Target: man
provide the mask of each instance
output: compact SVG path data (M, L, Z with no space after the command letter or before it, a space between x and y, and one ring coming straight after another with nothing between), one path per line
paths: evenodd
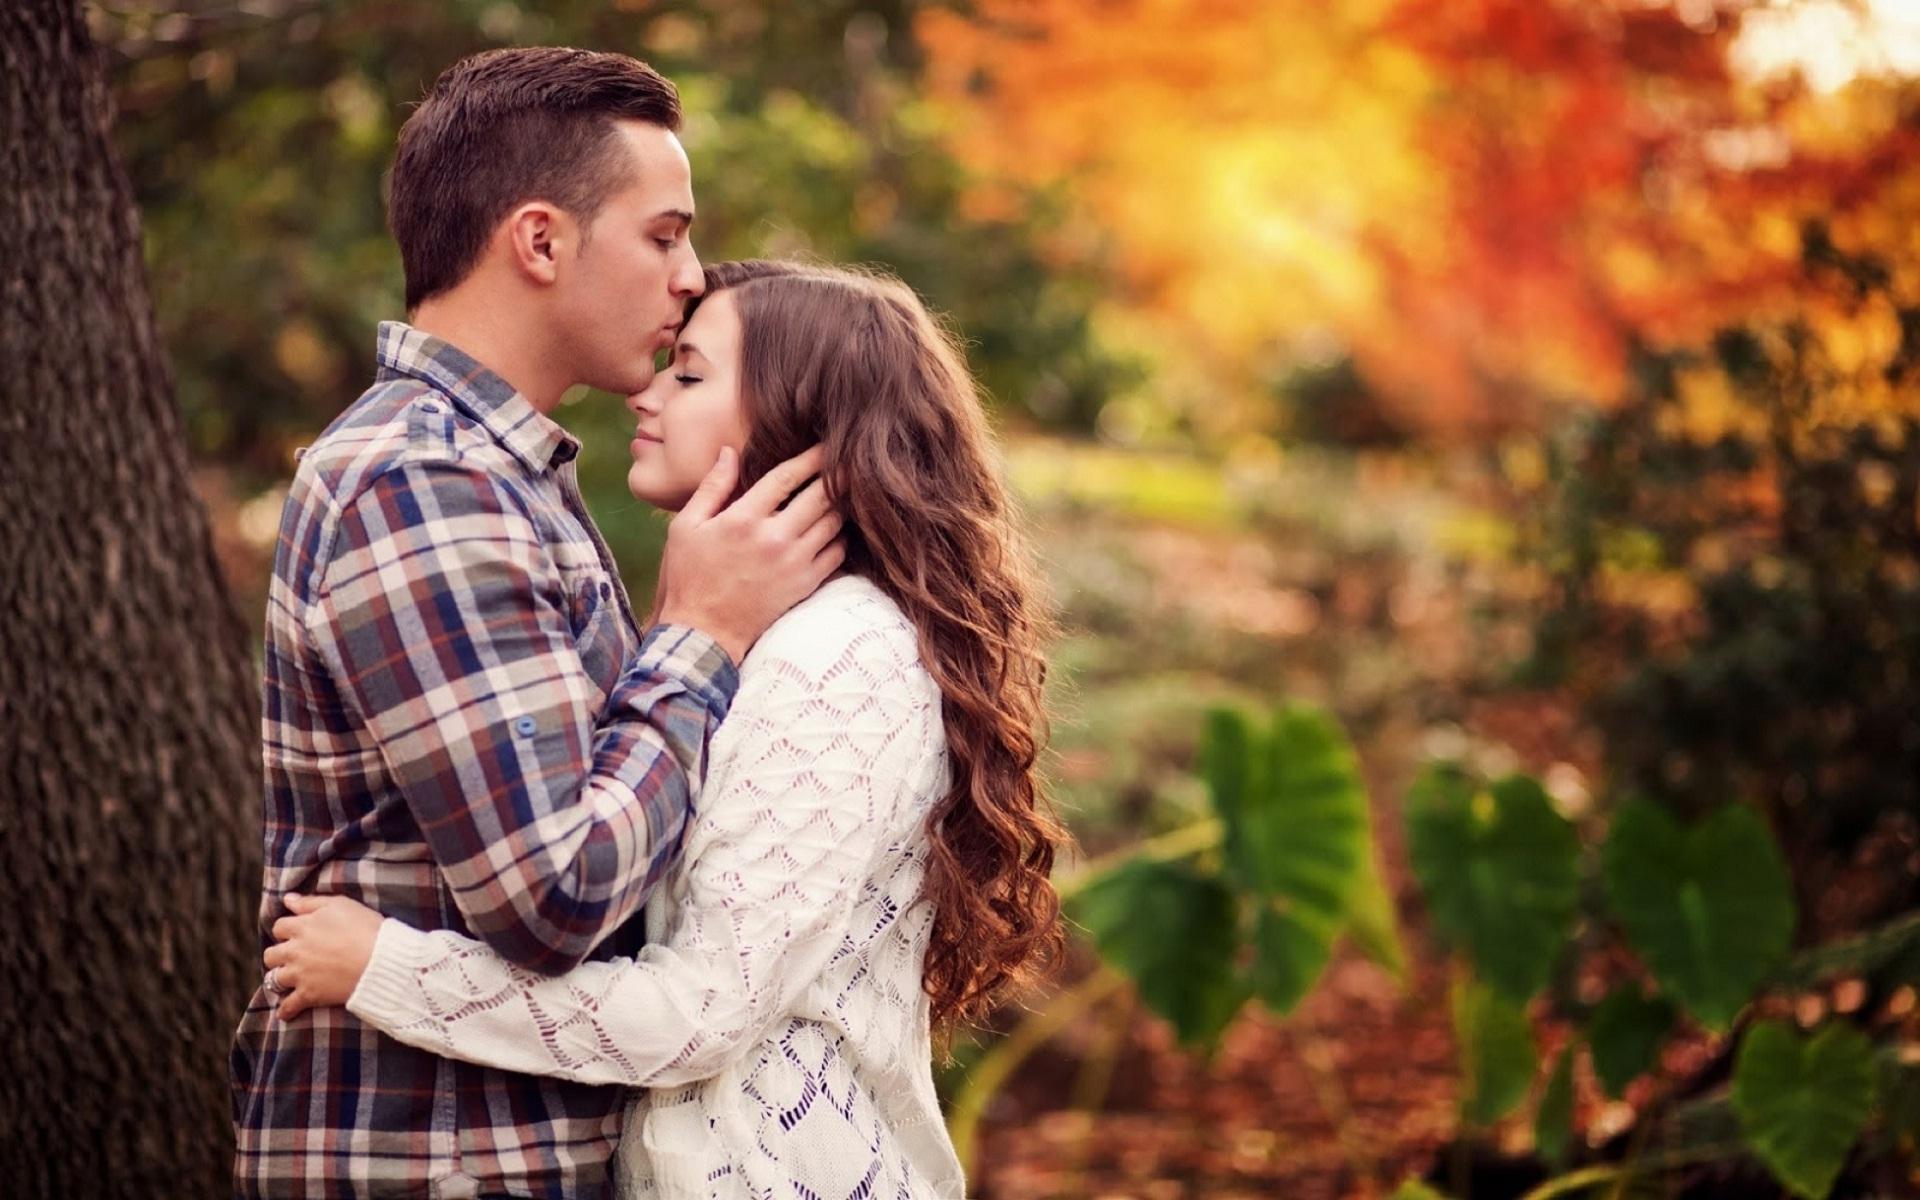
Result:
M839 566L838 522L816 480L817 452L784 464L729 508L737 465L726 457L670 527L656 624L641 638L613 563L577 492L574 440L547 416L569 387L583 383L621 394L644 389L703 277L688 236L695 212L673 85L626 56L522 48L474 56L448 69L402 129L390 187L390 221L403 258L410 322L381 325L377 380L302 456L283 515L267 617L263 727L266 779L263 947L287 892L348 895L419 927L464 930L528 969L560 971L591 955L634 951L635 915L678 847L710 732L729 707L738 661L764 628ZM270 974L247 1007L232 1052L239 1194L250 1196L606 1196L621 1092L490 1070L412 1050L333 1010L280 1021Z

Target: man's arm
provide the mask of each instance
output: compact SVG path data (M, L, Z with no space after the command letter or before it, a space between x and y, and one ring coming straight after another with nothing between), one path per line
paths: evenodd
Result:
M713 639L690 628L663 626L652 631L614 691L599 726L600 695L578 659L557 569L525 508L504 482L484 470L451 462L418 462L392 467L369 485L342 514L336 547L309 618L309 630L347 699L367 725L472 930L507 959L544 972L567 969L641 907L674 852L702 769L707 736L724 715L736 684L734 665Z

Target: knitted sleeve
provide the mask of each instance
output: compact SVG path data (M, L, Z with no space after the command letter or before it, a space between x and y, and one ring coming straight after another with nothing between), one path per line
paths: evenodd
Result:
M842 947L864 880L911 799L912 785L939 746L939 693L918 664L914 633L902 619L874 620L873 609L801 606L775 626L747 658L730 715L713 738L707 783L688 829L685 863L674 884L677 907L666 937L634 958L586 963L555 977L513 965L478 941L447 932L423 932L390 919L383 924L371 963L347 1005L350 1012L403 1042L449 1057L504 1069L597 1082L660 1087L713 1076L768 1032Z

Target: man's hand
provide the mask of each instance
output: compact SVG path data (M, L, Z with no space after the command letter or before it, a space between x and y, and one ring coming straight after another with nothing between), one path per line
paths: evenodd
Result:
M845 547L838 537L842 523L818 477L824 454L818 446L773 468L735 503L725 505L738 479L738 458L732 449L723 449L716 464L671 524L660 574L659 623L689 626L712 636L737 664L765 629L797 602L811 594L844 561Z

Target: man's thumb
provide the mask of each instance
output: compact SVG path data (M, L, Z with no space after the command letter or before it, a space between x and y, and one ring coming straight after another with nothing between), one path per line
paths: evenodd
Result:
M732 447L721 447L716 460L682 510L682 515L691 515L697 522L709 519L724 508L736 485L738 477L738 454Z

